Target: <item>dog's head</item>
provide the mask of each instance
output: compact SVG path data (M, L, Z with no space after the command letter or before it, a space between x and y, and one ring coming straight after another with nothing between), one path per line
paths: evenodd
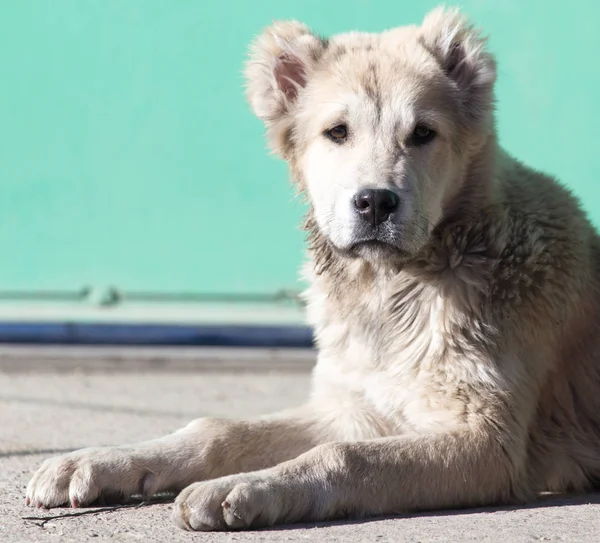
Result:
M493 86L495 78L495 60L485 49L484 39L457 11L437 9L429 14L420 26L402 27L378 34L348 33L325 39L316 36L305 26L296 22L273 23L252 45L246 72L248 97L255 114L265 122L270 146L290 163L295 176L308 196L319 231L339 251L348 255L374 260L391 256L408 258L426 244L434 227L442 218L449 203L460 192L470 156L493 132Z

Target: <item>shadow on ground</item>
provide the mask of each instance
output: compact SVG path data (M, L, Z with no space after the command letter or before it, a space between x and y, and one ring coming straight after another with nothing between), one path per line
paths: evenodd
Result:
M384 520L395 520L421 517L438 517L453 516L516 511L541 508L572 506L595 504L600 504L600 493L592 493L588 494L544 496L532 503L520 505L495 506L459 509L428 511L424 511L408 514L390 515L378 517L358 519L342 519L330 521L313 523L301 523L277 526L260 530L249 530L253 531L289 531L342 526L361 525ZM105 503L99 503L90 507L76 511L69 508L62 508L56 509L54 514L23 516L22 519L36 522L43 527L46 522L57 520L109 512L116 512L123 509L137 509L154 505L172 503L176 495L168 494L162 494L147 500L137 497L133 497L126 503L105 506Z

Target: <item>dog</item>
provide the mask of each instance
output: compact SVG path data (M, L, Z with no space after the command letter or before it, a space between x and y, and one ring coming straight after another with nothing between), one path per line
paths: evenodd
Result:
M480 31L457 10L439 8L429 13L420 26L407 26L376 34L350 33L324 39L299 22L276 22L252 43L246 69L248 99L255 114L264 122L271 149L288 162L294 183L309 202L306 226L310 257L304 274L310 283L306 295L308 321L314 328L318 353L309 400L302 407L244 422L205 417L166 437L130 446L86 449L45 461L27 486L27 503L40 506L87 505L104 496L152 495L164 491L180 491L173 508L174 522L188 530L227 530L346 518L352 519L418 511L528 502L543 492L589 491L600 480L600 239L575 197L554 179L520 164L498 145L494 117L495 62Z

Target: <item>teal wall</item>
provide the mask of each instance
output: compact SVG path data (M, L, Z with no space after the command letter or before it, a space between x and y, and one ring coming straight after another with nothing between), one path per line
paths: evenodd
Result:
M113 285L126 291L214 293L266 293L296 286L297 270L303 254L303 236L297 226L303 210L293 199L284 164L266 153L261 124L252 116L243 98L241 68L248 42L264 25L277 18L298 18L324 34L353 29L372 31L419 21L438 1L360 0L221 0L0 0L0 291L77 290L86 284L101 289ZM580 195L596 223L600 223L600 110L600 3L594 1L476 0L462 2L466 12L487 30L499 61L499 127L502 144L529 164L556 174Z

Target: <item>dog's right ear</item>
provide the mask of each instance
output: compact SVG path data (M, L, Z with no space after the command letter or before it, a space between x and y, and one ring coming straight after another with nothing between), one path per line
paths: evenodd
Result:
M496 77L496 64L493 56L487 49L486 38L456 9L447 9L440 7L427 14L420 29L421 43L431 52L447 75L456 85L461 92L463 107L471 122L480 120L489 121L490 117L489 113L493 108L493 88Z
M283 139L288 131L299 94L305 86L310 75L325 48L325 42L310 31L308 27L295 21L273 23L251 45L245 72L246 79L247 97L254 112L266 125L271 146L277 152L282 152Z

